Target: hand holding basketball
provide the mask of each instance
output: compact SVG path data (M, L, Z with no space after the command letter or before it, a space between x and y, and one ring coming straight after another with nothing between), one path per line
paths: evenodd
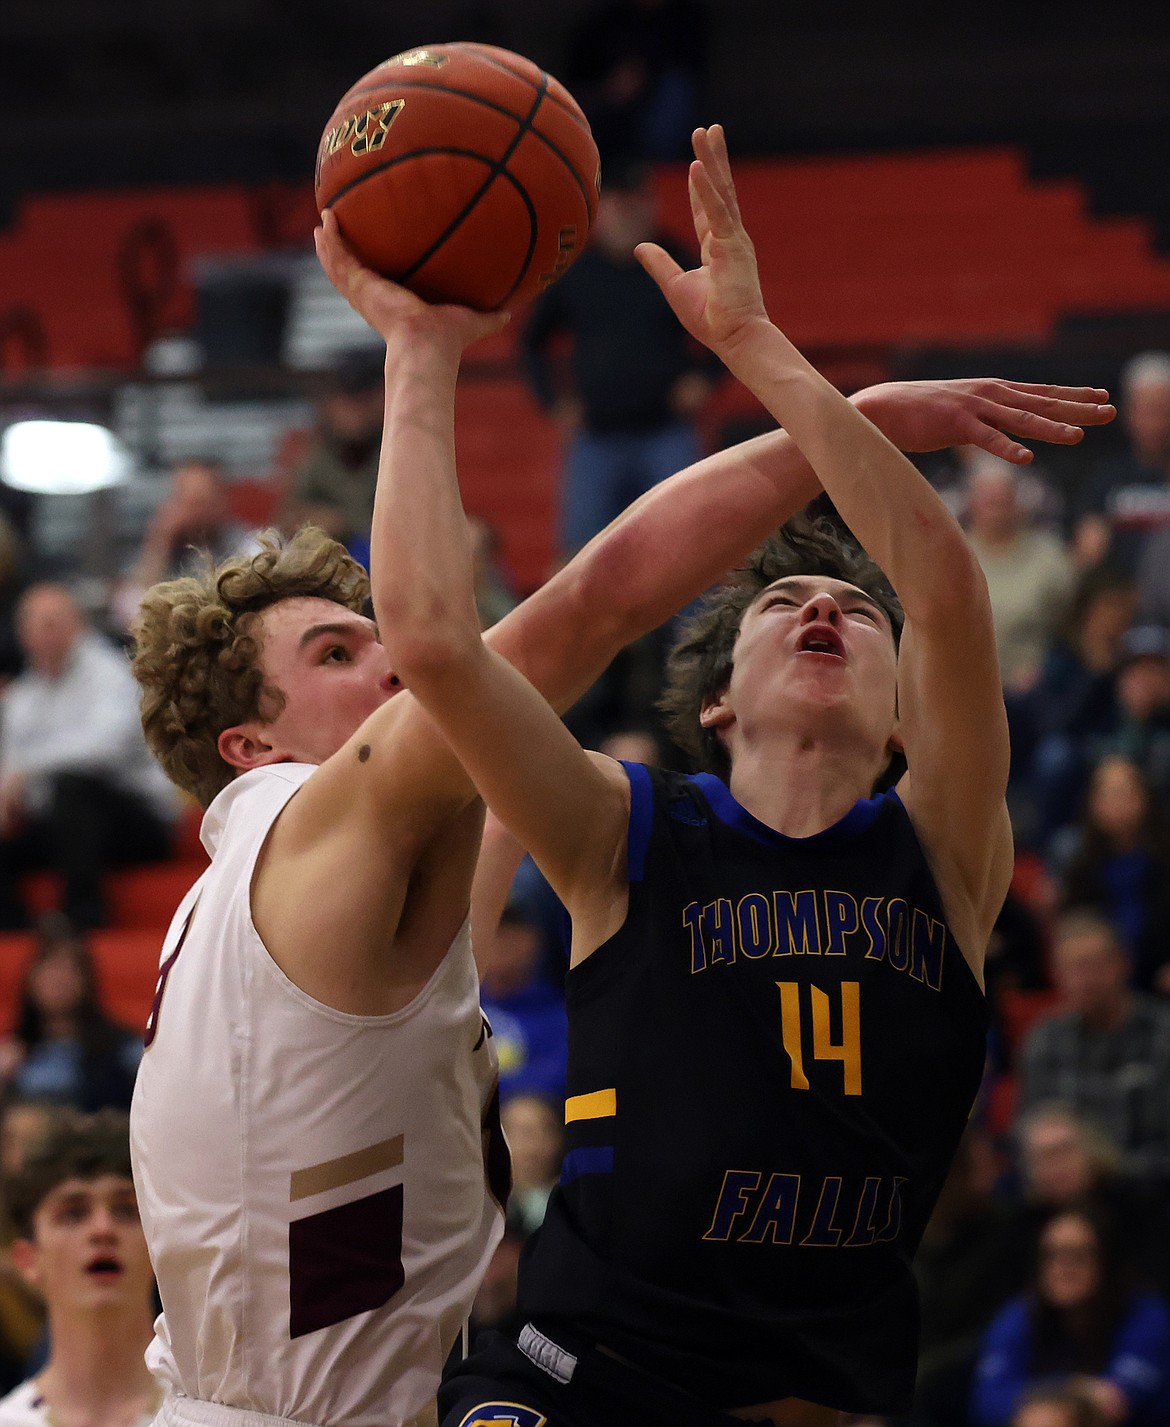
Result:
M689 189L696 234L701 247L702 266L685 272L659 245L640 243L634 252L645 269L652 276L687 331L717 352L729 347L753 322L768 322L761 291L754 247L741 219L722 126L696 130L692 138L696 157L689 172Z
M503 326L508 320L508 313L481 313L470 308L448 304L430 304L401 286L379 276L360 263L342 237L334 214L327 209L315 236L318 257L331 282L354 308L385 340L390 341L397 332L431 330L437 334L446 331L459 349Z

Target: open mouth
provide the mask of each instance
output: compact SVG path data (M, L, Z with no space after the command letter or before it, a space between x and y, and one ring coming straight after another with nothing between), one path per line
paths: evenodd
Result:
M86 1271L88 1275L101 1281L111 1281L121 1275L123 1271L120 1261L112 1257L104 1256L93 1259L87 1264Z
M834 627L827 624L813 624L801 632L796 645L797 652L824 655L842 659L846 656L843 641Z

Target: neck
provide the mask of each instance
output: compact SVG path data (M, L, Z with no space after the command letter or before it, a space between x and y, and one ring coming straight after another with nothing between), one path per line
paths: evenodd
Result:
M736 748L729 786L737 801L758 820L788 837L806 837L824 830L844 816L858 799L868 796L880 771L869 755L854 748L844 748L810 736L797 734L769 741L768 745Z
M127 1427L139 1414L151 1410L159 1391L145 1365L144 1354L152 1333L151 1307L137 1305L119 1310L105 1306L99 1311L50 1314L51 1357L38 1382L56 1427Z

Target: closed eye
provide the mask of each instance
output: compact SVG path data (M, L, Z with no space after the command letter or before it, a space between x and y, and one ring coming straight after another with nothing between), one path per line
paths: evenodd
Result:
M791 608L800 608L800 602L792 597L782 594L777 593L766 597L761 607L763 611L775 606L783 606Z

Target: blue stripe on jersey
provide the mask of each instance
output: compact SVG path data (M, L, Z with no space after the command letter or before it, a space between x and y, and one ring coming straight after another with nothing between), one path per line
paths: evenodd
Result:
M630 782L631 800L627 847L628 879L630 883L640 882L643 877L653 818L653 791L649 773L644 765L621 760Z
M721 821L760 842L775 847L802 845L807 847L830 846L851 839L871 826L889 799L901 806L896 794L889 792L867 799L858 800L839 820L823 830L806 837L790 837L775 830L758 820L734 798L726 784L712 773L698 773L689 780L700 789Z
M587 1146L572 1149L564 1156L560 1178L561 1184L566 1184L583 1174L612 1173L614 1166L614 1148L610 1146Z

